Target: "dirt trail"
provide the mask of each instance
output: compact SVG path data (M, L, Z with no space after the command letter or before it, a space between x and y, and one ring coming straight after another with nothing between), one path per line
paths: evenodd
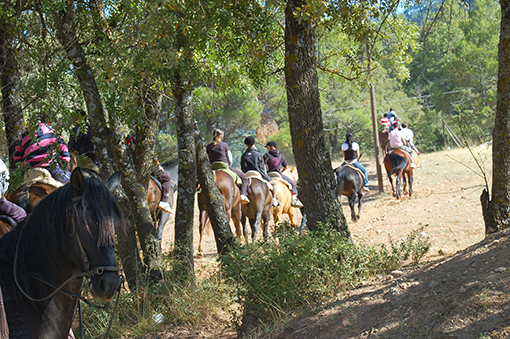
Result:
M510 242L508 233L502 233L484 240L484 226L479 197L486 183L473 157L466 148L421 155L421 168L415 170L413 197L404 196L399 202L393 197L387 177L383 173L384 193L377 192L375 162L363 162L369 174L371 192L365 194L360 221L356 223L348 221L353 240L357 243L389 243L390 236L394 241L405 237L413 230L424 226L422 236L430 237L431 249L421 267L407 268L362 284L356 288L343 294L315 314L271 334L267 338L438 338L510 338L510 315L508 279L510 275L509 246ZM183 332L175 331L158 334L152 338L235 338L232 331ZM491 168L491 148L486 146L480 146L472 151L487 171ZM212 233L207 240L207 258L197 260L197 264L214 256L215 248ZM173 242L173 221L167 225L164 240ZM351 214L345 197L342 197L344 212L347 217Z

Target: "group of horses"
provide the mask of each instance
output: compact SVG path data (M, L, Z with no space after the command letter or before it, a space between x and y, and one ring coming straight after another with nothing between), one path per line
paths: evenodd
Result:
M27 211L28 217L13 229L12 224L0 218L0 286L2 291L6 317L11 338L67 338L77 305L82 296L83 278L89 278L92 292L101 300L111 300L119 288L121 281L115 258L115 230L123 227L121 211L112 193L120 184L119 173L114 174L105 184L95 172L79 168L72 171L70 183L57 189L51 185L41 183L23 187L8 196ZM275 226L275 235L283 214L288 214L291 226L296 227L291 191L283 179L276 177L278 206L272 206L271 186L256 173L246 173L250 180L249 204L241 204L239 189L230 175L223 171L214 171L214 178L223 197L228 220L233 221L239 240L249 234L246 219L250 224L252 241L256 241L258 230L262 226L264 239L269 236L269 223L272 216ZM359 220L363 193L363 178L361 172L350 166L340 166L336 171L339 194L348 196L352 220ZM407 179L411 196L413 177L409 154L396 150L385 154L384 163L395 197L401 198L400 181L403 176L405 191ZM162 189L155 179L151 178L147 197L151 212L158 223L160 240L167 219L158 207ZM173 206L173 196L178 184L178 159L172 159L161 164L172 180L170 202ZM200 239L197 257L203 255L203 234L207 221L205 197L199 193L198 202L200 213ZM297 173L295 167L291 167L285 174L297 182ZM358 214L354 210L356 196L358 200ZM397 177L395 188L391 177L395 173ZM386 145L385 136L381 135L381 145Z
M391 185L393 196L400 200L403 193L407 193L407 186L409 186L408 194L412 197L413 189L413 170L411 156L406 152L399 149L390 150L388 143L389 130L385 129L379 132L379 140L383 151L384 157L383 161L387 175ZM336 174L339 194L347 196L351 212L351 219L355 221L359 220L362 203L363 193L363 174L359 170L348 164L335 169ZM418 155L414 152L414 162L417 166L419 162ZM358 213L355 212L355 208L356 198L358 201ZM393 176L397 177L394 185ZM401 185L403 181L403 190L401 190Z

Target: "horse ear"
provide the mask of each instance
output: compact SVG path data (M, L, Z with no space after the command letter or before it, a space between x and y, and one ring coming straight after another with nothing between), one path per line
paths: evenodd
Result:
M72 189L76 194L78 196L82 195L85 189L85 179L81 170L79 167L78 167L73 170L73 171L71 175L70 184Z
M121 182L121 177L122 171L117 171L109 178L106 184L106 186L111 193L115 192L116 189L120 186Z

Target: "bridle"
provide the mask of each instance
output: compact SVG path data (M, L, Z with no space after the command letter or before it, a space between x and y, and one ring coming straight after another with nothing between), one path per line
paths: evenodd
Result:
M16 285L22 294L28 299L35 302L41 302L50 299L59 292L62 292L72 299L78 301L80 328L81 338L84 338L83 322L81 304L82 301L95 308L104 309L110 304L108 303L102 306L93 303L87 299L82 295L83 283L78 294L65 290L64 286L75 279L86 278L90 279L94 276L101 275L105 272L115 272L119 273L120 281L117 291L117 295L113 312L111 316L108 328L104 338L108 338L108 337L118 305L119 300L120 290L124 283L124 276L119 268L115 266L101 266L90 268L90 262L79 235L76 229L74 220L72 220L73 229L74 229L73 235L80 251L80 257L82 261L83 271L73 275L58 286L55 285L35 275L34 278L54 289L50 294L42 298L33 298L23 289L19 283L17 275L17 266L19 251L19 244L27 223L31 215L29 215L26 221L23 223L21 231L17 241L13 266L13 274ZM76 197L72 199L74 203L82 197Z

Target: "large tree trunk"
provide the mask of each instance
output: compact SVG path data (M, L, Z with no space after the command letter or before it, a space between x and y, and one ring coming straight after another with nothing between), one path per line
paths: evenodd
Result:
M198 133L198 127L195 122L196 137L195 137L197 157L197 175L202 191L206 199L207 212L213 229L217 246L217 250L220 255L225 254L229 248L237 244L236 239L231 231L230 225L225 210L224 199L215 182L211 167L206 151L206 146L204 141Z
M178 71L175 71L175 87L173 92L175 99L175 105L176 127L178 139L179 172L178 176L179 180L175 220L175 262L174 271L179 275L182 280L189 281L194 281L194 252L193 243L194 213L196 189L196 157L194 119L191 107L192 97L192 89L187 81L183 81Z
M148 268L154 267L153 262L157 256L157 250L156 241L152 241L151 232L146 230L153 227L147 202L147 185L139 180L139 176L131 159L123 146L122 128L115 126L113 139L110 130L107 125L104 111L94 74L87 62L84 51L76 36L74 21L74 1L67 0L65 9L53 13L57 30L57 37L64 48L69 59L72 63L74 71L81 87L89 116L93 142L96 150L96 154L101 175L104 179L108 178L115 170L114 164L123 171L122 181L126 195L129 199L120 199L124 214L128 216L127 223L135 221L140 236L145 262L149 264ZM118 232L119 240L118 245L121 258L127 275L131 274L135 275L127 278L131 288L139 281L138 273L143 269L136 244L136 237L133 224L128 224L127 233ZM113 124L119 124L116 118L112 113L109 120ZM123 240L123 236L130 237Z
M21 108L20 91L20 78L14 43L11 33L12 27L9 25L8 18L0 18L0 83L2 95L3 116L9 156L9 164L7 164L11 169L15 168L14 160L12 161L18 136L23 127L23 116Z
M500 1L501 7L500 41L498 51L498 60L499 64L498 71L497 107L493 135L493 150L492 150L493 162L492 197L490 197L486 191L482 196L482 207L484 210L484 217L486 230L486 234L490 234L509 227L510 225L510 170L510 145L509 141L510 129L510 1Z
M299 23L292 13L298 8L306 8L307 2L302 0L288 0L285 15L286 19L285 36L285 72L288 106L289 121L294 155L300 178L302 189L301 197L308 220L308 227L312 230L316 229L318 223L329 223L346 237L350 236L341 205L337 199L336 182L329 154L326 148L316 67L316 22L311 19Z

